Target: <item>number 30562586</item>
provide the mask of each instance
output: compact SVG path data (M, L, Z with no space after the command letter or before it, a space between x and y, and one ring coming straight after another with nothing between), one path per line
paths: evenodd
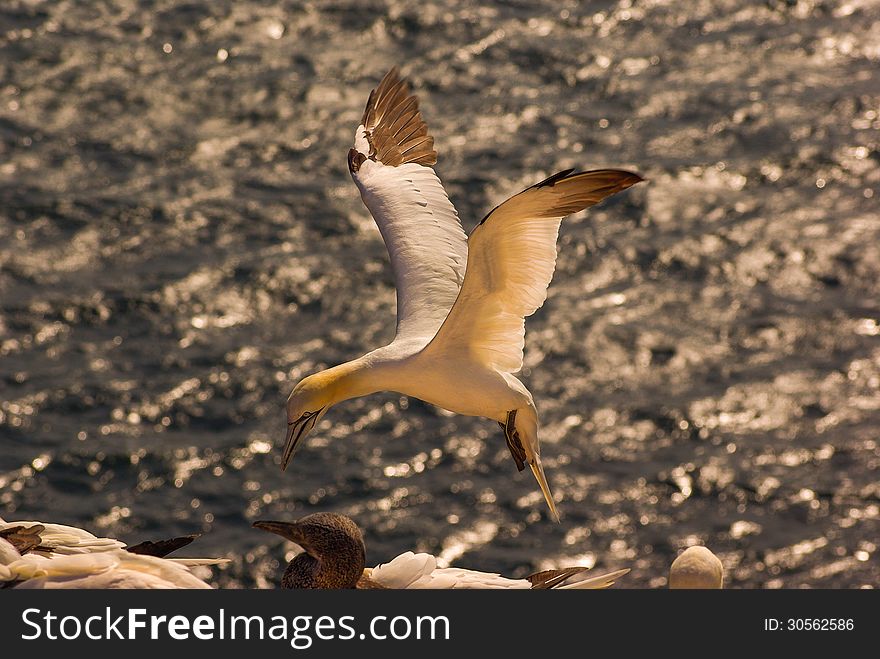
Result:
M769 631L850 631L854 629L854 620L851 618L789 618L785 619L769 618L764 618L764 630Z

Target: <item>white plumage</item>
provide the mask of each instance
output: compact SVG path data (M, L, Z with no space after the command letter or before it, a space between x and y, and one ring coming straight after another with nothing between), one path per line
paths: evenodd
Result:
M723 585L723 565L718 557L713 554L709 549L703 546L693 546L688 548L675 559L670 567L669 582L669 589L721 589Z
M84 554L124 548L127 544L115 539L98 537L80 528L57 524L34 521L19 521L8 523L0 521L0 533L8 529L20 526L27 528L38 526L44 527L39 534L41 546L50 549L53 554L64 555Z
M387 247L397 286L397 330L394 345L404 339L420 350L433 338L456 299L464 277L468 251L467 240L456 211L432 168L415 163L407 163L393 168L371 160L366 160L353 176L365 204L375 219Z
M0 582L20 582L14 587L28 589L171 589L203 589L212 587L191 573L187 566L175 560L134 554L121 549L107 549L100 552L46 557L35 554L28 554L6 565L0 565Z
M20 553L12 543L0 536L0 588L4 585L25 589L116 588L162 589L173 588L210 588L211 586L191 573L190 566L224 564L225 559L170 559L131 553L125 549L125 543L115 539L98 537L80 528L62 525L32 521L5 522L0 519L0 533L20 527L27 529L38 527L39 544Z
M386 588L401 589L532 589L533 583L526 579L510 579L497 574L452 567L448 568L438 568L436 558L431 554L406 552L387 562L367 571L367 577ZM571 583L565 583L555 586L554 589L599 589L608 587L630 570L624 569L609 573L590 577Z

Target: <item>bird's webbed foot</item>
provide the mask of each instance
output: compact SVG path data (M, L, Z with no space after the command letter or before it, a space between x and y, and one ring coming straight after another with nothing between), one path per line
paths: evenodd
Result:
M517 411L515 409L508 412L506 424L499 423L504 432L507 445L516 464L518 471L525 470L526 453L521 441L519 434L515 427L515 422Z

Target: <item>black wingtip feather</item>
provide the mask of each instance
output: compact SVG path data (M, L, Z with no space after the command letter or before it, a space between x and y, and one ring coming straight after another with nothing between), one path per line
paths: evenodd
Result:
M611 169L607 170L592 170L585 172L578 172L574 169L567 169L556 173L525 189L520 194L532 190L548 187L552 188L561 182L583 176L609 174L614 176L604 185L595 189L596 192L601 192L603 198L627 189L645 180L640 175L624 170ZM482 219L478 225L482 225L506 201L492 209ZM568 210L563 214L567 215L597 203L602 199L598 199L576 209Z
M602 170L592 170L585 172L576 172L576 169L571 168L556 173L537 183L529 187L534 188L552 187L559 182L585 174L589 174L595 171L604 171ZM615 183L625 188L646 180L638 174L624 170L618 170L604 170L610 172L614 172L622 177Z
M554 184L569 177L575 170L572 168L558 172L539 182L530 187L532 188L553 187Z
M126 547L127 551L134 554L153 556L162 558L175 551L189 544L202 535L198 533L164 540L156 541L146 541L133 546Z

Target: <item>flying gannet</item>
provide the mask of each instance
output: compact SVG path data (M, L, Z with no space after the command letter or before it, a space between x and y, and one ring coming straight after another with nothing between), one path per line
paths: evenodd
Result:
M721 589L723 585L723 566L719 558L704 546L691 546L678 556L671 565L668 584L670 589Z
M388 250L397 290L397 323L394 341L355 360L306 377L295 386L287 402L288 428L281 466L285 470L300 443L335 403L381 391L393 391L422 400L458 414L491 418L500 423L518 471L529 465L556 522L560 519L540 459L537 409L528 388L513 375L523 367L524 319L543 305L556 262L556 242L561 220L643 180L637 174L611 169L582 172L561 171L528 188L492 209L467 238L456 211L432 168L438 157L415 97L393 68L369 97L348 158L349 169L364 202L376 222Z
M589 570L584 566L539 572L522 579L511 579L496 574L458 568L438 568L436 557L425 553L405 552L389 562L370 569L365 569L365 547L361 531L350 517L333 513L316 513L304 517L293 523L270 521L256 521L254 527L277 534L301 546L305 550L290 561L282 578L282 587L296 589L369 589L373 588L406 589L597 589L610 587L615 580L630 571L624 569L566 584L571 577Z
M0 588L11 587L29 589L123 589L211 588L209 584L191 573L190 568L201 565L215 565L225 563L226 559L164 559L167 554L191 542L196 536L188 536L155 542L146 542L129 547L119 540L99 537L77 527L30 521L4 522L0 519Z

